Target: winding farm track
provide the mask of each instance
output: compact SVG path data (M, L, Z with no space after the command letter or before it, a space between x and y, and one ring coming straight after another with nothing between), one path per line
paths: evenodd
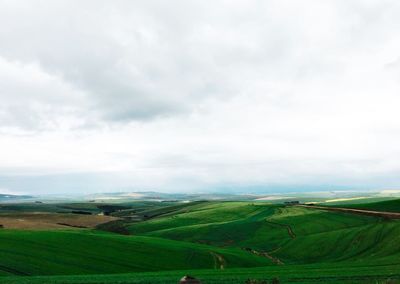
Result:
M357 214L377 217L381 217L389 219L400 219L400 213L393 212L377 211L365 210L348 208L336 207L313 206L309 205L295 205L295 206L308 208L313 209L341 212Z
M226 262L224 258L220 255L214 252L210 252L210 253L214 258L215 266L214 264L215 269L219 268L220 270L224 270Z
M272 252L259 251L249 248L243 248L247 251L259 256L265 257L269 259L274 263L278 265L282 265L284 264L279 258L275 257L270 254ZM280 249L281 248L278 248L274 250L274 252Z
M268 220L266 220L267 223L277 226L286 228L287 231L289 236L293 239L297 238L296 237L296 236L292 229L290 225L284 224L279 223L270 221Z

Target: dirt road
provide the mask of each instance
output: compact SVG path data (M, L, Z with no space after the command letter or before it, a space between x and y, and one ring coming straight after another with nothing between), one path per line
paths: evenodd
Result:
M266 222L273 225L286 228L289 236L293 239L297 238L296 237L296 236L290 225L278 223L276 222L272 222L267 219Z

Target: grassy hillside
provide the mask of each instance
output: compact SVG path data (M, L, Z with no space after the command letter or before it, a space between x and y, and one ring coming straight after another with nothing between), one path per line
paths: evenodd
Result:
M0 275L43 275L117 273L154 271L151 273L108 276L78 276L46 278L46 283L150 283L174 283L186 272L201 277L205 283L242 283L249 278L270 280L274 277L297 283L378 283L391 277L399 279L400 257L400 221L390 220L374 217L300 207L260 202L206 202L202 201L169 206L152 204L150 208L145 206L135 212L130 209L117 212L121 216L130 216L126 219L112 224L116 227L120 227L132 236L127 236L91 230L59 231L30 231L0 230ZM43 283L45 278L0 278L3 283ZM132 214L140 216L133 221Z
M288 252L293 251L295 246L298 251L303 251L307 254L311 253L309 247L299 241L304 240L312 240L313 236L326 234L329 238L324 240L325 246L334 248L335 244L335 236L339 236L344 233L370 225L381 224L382 220L378 218L303 208L299 207L286 207L279 205L271 205L263 203L233 202L218 203L199 204L188 208L184 211L139 223L135 223L127 226L131 233L138 235L142 235L210 244L211 245L246 248L270 253L285 262L296 263L306 263L319 260L314 257L308 258L304 255L299 256L295 253L291 254ZM320 260L330 258L320 254ZM284 247L293 247L289 250L285 250Z
M139 235L147 235L173 239L205 243L209 244L222 246L235 244L237 246L245 247L247 243L255 243L254 237L257 239L258 231L271 231L276 227L264 221L266 217L273 215L276 206L261 203L233 202L208 202L206 203L196 204L158 218L144 222L131 224L127 227L132 234ZM287 237L286 231L279 228L273 232L283 238Z
M377 202L369 203L355 204L335 205L335 207L341 207L359 209L371 210L375 211L394 212L400 212L400 199L393 199L395 200L390 200Z
M96 233L89 231L18 231L0 230L0 274L32 275L65 274L83 274L165 270L178 269L212 268L243 267L268 265L272 262L266 258L256 256L239 249L226 249L197 244L181 242L148 237L126 236L104 233Z

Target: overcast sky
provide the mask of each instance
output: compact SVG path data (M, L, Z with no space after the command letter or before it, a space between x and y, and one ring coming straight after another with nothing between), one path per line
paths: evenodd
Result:
M380 0L250 1L174 1L38 1L0 0L0 193L77 193L150 190L169 192L231 191L244 192L269 192L273 191L390 188L400 188L400 2Z

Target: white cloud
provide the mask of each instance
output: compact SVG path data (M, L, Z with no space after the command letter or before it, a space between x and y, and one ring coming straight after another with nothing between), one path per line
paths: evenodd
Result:
M60 78L54 75L45 72L37 64L31 63L24 63L17 61L8 61L0 56L0 94L1 98L0 111L0 130L11 129L37 130L44 129L61 127L67 122L72 122L77 120L76 116L80 115L83 107L85 106L85 100L81 92L75 89Z
M0 97L0 165L4 176L41 176L39 184L46 186L46 176L57 176L57 180L74 183L74 178L89 191L118 188L149 188L161 190L197 190L221 187L272 186L323 186L374 187L397 186L400 168L399 137L400 121L398 112L400 84L400 39L398 35L400 4L394 1L216 1L211 4L197 1L117 1L112 3L100 1L41 1L37 3L2 1L0 5ZM37 191L66 191L65 185L58 187L52 183L51 189L33 189ZM29 192L29 182L16 182L11 185ZM98 183L91 175L107 177L106 188Z

